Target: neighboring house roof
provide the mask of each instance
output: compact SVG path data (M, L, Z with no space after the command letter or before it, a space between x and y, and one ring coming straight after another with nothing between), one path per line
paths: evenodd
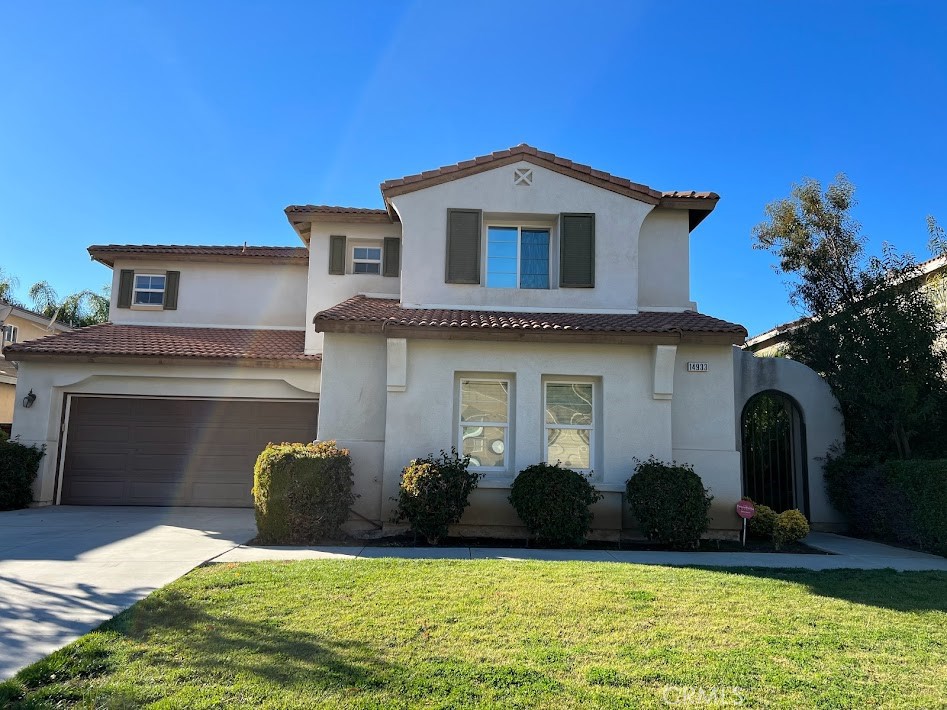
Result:
M248 364L274 362L286 367L297 366L313 367L321 362L321 356L304 354L305 332L292 330L253 330L249 329L119 325L106 323L47 338L10 345L3 352L11 360L77 359L98 362L122 360L171 361L184 360L196 362Z
M43 314L0 300L0 307L11 306L12 310L9 317L16 317L47 327L52 327L52 329L61 332L66 332L72 330L72 326L56 321L50 326L51 318Z
M282 263L300 263L308 261L308 250L304 247L276 246L202 246L180 245L111 245L93 245L87 249L92 259L112 268L116 260L124 258L139 259L166 259L170 257L183 257L188 261L228 261L253 262L264 261Z
M683 191L659 191L644 185L538 149L525 143L514 147L424 172L386 181L380 185L386 210L322 205L290 205L285 210L288 219L303 241L308 240L310 235L309 223L314 221L357 222L373 222L390 223L400 220L390 203L391 197L466 177L514 163L524 161L570 177L659 207L689 210L689 227L692 231L715 207L720 195L713 192Z
M357 296L315 315L313 322L317 331L329 332L382 333L411 337L535 341L603 342L704 342L742 344L747 333L744 327L695 312L641 312L633 314L559 313L505 312L468 310L403 308L397 300Z
M778 325L767 331L748 338L744 347L749 350L757 352L779 344L785 341L790 333L810 321L811 317L806 316L796 320ZM940 256L921 262L917 266L919 273L910 277L909 281L927 277L942 270L947 271L947 256Z

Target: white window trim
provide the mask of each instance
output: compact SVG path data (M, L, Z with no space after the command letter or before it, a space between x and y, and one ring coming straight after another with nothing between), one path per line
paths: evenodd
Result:
M468 467L471 471L497 474L509 472L511 463L512 401L512 379L503 377L481 377L459 376L457 380L457 450L459 455L463 457L464 443L463 433L464 427L479 426L484 428L488 427L501 428L505 430L504 443L504 457L505 465L501 467L475 466ZM466 382L504 383L507 387L507 422L464 422L463 417L463 385Z
M144 273L134 272L133 277L132 302L131 305L133 308L146 309L161 309L164 307L167 285L167 273ZM139 277L160 277L165 279L165 287L161 289L147 288L138 288L137 281ZM161 304L145 303L137 303L137 293L162 293Z
M384 253L383 246L378 244L367 245L361 244L353 244L351 253L352 274L362 276L377 276L382 274ZM355 256L355 249L379 249L379 259L357 259ZM355 272L355 264L378 264L378 272Z
M592 476L596 465L595 446L596 440L595 431L597 422L596 405L598 396L596 382L590 379L583 379L543 378L542 383L543 392L542 397L543 404L542 417L543 428L542 449L544 458L548 458L548 433L549 429L560 430L589 430L589 469L572 469L587 476ZM573 425L551 424L546 421L548 384L583 385L589 385L592 389L591 414L592 418L590 425ZM555 464L557 461L546 461L550 464Z
M12 324L2 325L2 331L0 341L1 345L13 344L18 341L18 327ZM6 337L9 332L11 337Z
M553 227L547 224L543 224L517 221L508 222L492 220L485 225L484 240L485 246L483 284L485 288L501 290L547 291L552 289L553 280ZM489 228L501 228L506 229L513 228L517 229L516 246L516 284L513 288L488 286L490 249L489 238ZM547 268L548 272L547 276L549 285L544 289L534 289L524 288L520 286L521 268L521 239L523 230L546 231L549 236L548 246L549 252Z

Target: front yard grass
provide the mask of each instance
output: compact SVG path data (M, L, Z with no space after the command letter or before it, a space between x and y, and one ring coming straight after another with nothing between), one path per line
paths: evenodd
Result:
M636 708L691 701L722 705L804 707L943 707L947 702L947 574L880 571L805 571L680 569L604 563L360 560L215 565L201 568L154 594L79 641L27 669L0 687L0 707L257 707L462 708L475 707Z

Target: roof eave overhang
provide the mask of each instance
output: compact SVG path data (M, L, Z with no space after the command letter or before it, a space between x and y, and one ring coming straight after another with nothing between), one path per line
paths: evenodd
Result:
M138 261L157 261L170 262L179 261L213 263L258 263L281 264L293 264L304 266L308 263L308 254L304 257L252 256L242 255L188 254L153 253L121 251L100 251L89 248L89 253L93 261L100 263L109 268L114 268L115 262L119 260Z
M386 203L387 213L361 213L357 212L351 213L312 212L303 210L296 210L292 206L285 208L284 212L290 224L304 244L308 245L311 238L312 223L370 224L389 224L399 221L396 214L392 214Z
M509 156L483 161L466 167L430 171L405 182L398 180L383 182L380 187L385 206L391 219L397 220L398 216L391 202L391 198L467 177L515 163L524 162L550 170L606 190L662 208L689 211L689 230L693 231L716 207L719 196L706 197L665 196L661 192L640 184L622 185L605 178L605 173L592 169L587 171L567 166L527 153L518 153Z
M363 322L324 320L316 318L314 324L316 332L331 333L373 334L410 339L493 341L510 342L569 343L635 345L679 344L683 343L713 345L743 345L746 335L737 333L709 333L688 331L645 333L627 333L608 331L582 331L551 329L526 329L431 327L403 326L379 321Z
M425 173L406 182L398 180L384 182L380 186L381 192L389 213L393 213L390 198L479 174L484 172L516 163L525 162L593 185L620 194L654 205L658 204L662 197L661 193L646 186L633 183L629 186L617 184L608 180L603 172L592 169L588 171L558 164L554 161L526 153L515 153L505 157L481 161L465 167L445 168Z
M72 353L8 352L6 356L8 360L19 362L59 362L107 364L167 365L171 366L196 365L244 368L293 369L321 369L321 359L305 359L231 358L169 357L122 355L116 354Z

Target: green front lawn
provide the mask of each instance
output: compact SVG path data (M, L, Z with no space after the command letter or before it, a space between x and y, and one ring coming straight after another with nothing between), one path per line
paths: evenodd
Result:
M0 688L1 707L136 707L154 702L160 707L539 707L562 708L662 706L663 699L793 707L943 706L947 701L947 573L827 572L679 569L604 563L360 560L218 565L202 568L159 591L80 641L27 669Z

